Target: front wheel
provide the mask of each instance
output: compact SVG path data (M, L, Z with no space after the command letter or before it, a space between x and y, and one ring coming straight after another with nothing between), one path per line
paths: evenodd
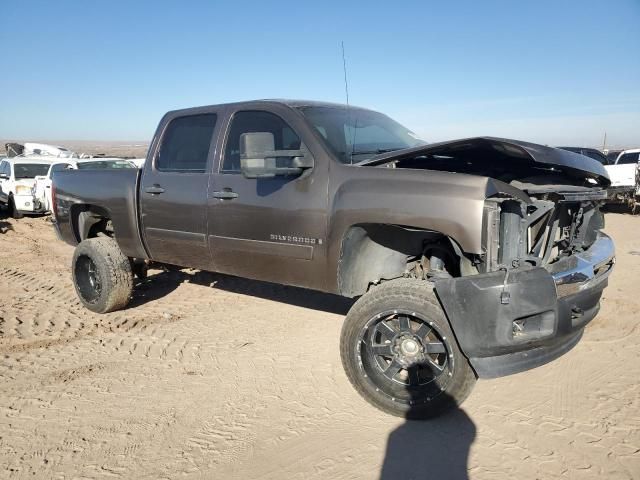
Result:
M340 348L343 366L349 379L357 391L371 404L387 413L408 418L423 419L436 416L462 403L474 386L476 377L467 360L460 350L444 313L434 293L432 284L425 281L412 279L396 279L376 287L358 300L347 315L342 331Z
M124 308L128 303L133 290L133 276L129 259L122 252L114 239L107 237L99 237L84 240L75 249L72 264L73 279L76 291L80 300L85 307L96 313L106 313Z

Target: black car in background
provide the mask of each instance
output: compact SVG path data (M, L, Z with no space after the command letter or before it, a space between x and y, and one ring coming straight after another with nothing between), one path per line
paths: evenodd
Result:
M593 148L571 147L563 147L555 147L557 148L569 151L587 156L598 161L603 165L607 165L615 163L615 156L613 159L609 159L605 154L598 150Z

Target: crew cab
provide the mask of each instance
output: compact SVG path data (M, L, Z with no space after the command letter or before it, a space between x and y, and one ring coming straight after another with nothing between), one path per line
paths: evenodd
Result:
M308 101L264 100L169 111L160 121L142 169L59 172L52 181L55 224L60 238L76 247L71 268L79 300L94 313L125 309L133 291L134 275L143 275L147 265L189 267L313 289L358 299L346 316L339 344L343 365L355 389L369 402L388 413L413 418L428 418L464 401L478 377L488 378L519 372L548 362L572 349L599 310L599 302L614 264L614 244L601 230L605 221L600 209L610 182L603 164L582 155L521 141L483 137L427 144L409 130L381 113L351 106Z
M42 157L37 156L7 158L0 161L0 205L4 205L8 207L13 218L20 218L25 214L33 214L44 213L45 209L43 204L34 194L35 176L46 174L52 162L49 157Z

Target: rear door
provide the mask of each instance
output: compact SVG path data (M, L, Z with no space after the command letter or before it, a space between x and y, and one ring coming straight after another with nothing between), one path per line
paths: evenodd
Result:
M214 156L221 109L207 108L183 113L178 112L165 116L158 132L148 160L145 165L140 186L140 203L143 238L152 259L164 263L205 269L210 267L210 256L206 239L207 215L207 191L211 167Z

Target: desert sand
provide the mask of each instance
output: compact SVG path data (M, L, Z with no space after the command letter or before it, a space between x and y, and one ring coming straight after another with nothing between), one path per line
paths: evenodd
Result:
M617 241L618 264L606 290L600 315L589 325L580 344L559 360L534 370L495 380L481 381L459 411L429 422L410 422L378 412L355 393L343 373L338 352L338 336L349 301L317 293L214 274L191 271L168 273L156 271L136 287L134 301L128 310L100 316L81 308L70 280L71 247L57 240L47 218L8 219L0 216L0 462L0 478L275 479L625 479L640 477L640 217L614 213L606 215L606 229Z

